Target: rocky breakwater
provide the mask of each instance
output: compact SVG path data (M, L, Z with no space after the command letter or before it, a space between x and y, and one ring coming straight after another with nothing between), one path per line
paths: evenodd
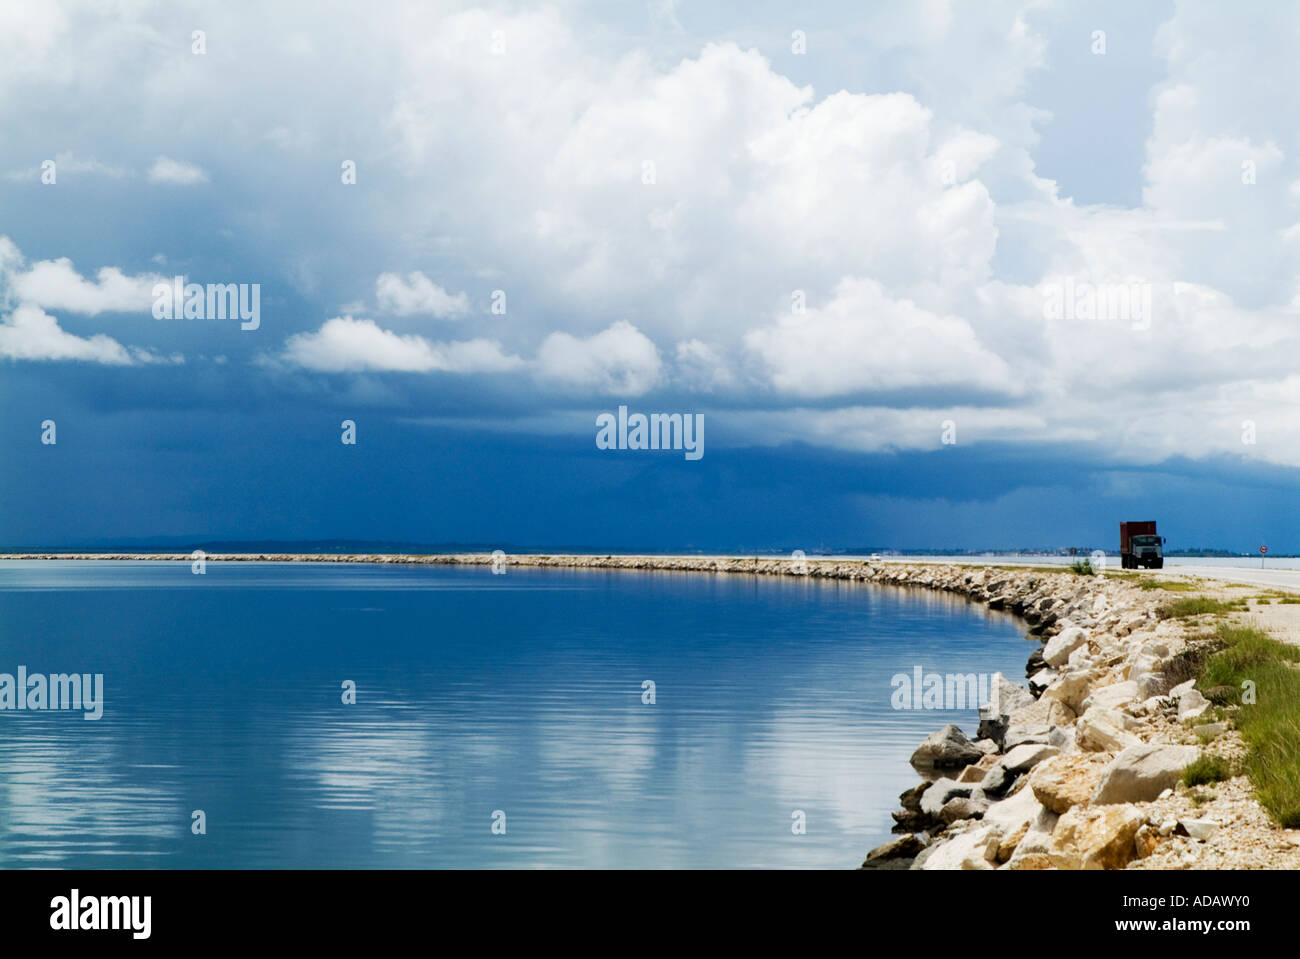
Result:
M1159 620L1156 599L1127 583L1105 577L984 570L974 580L949 572L936 573L941 583L962 582L968 596L1022 615L1041 644L1029 658L1024 687L996 674L973 741L954 725L946 725L920 744L911 761L926 779L900 796L902 809L894 814L900 836L869 852L863 868L962 869L1119 869L1153 854L1171 835L1194 836L1207 827L1197 820L1172 822L1156 808L1178 786L1184 769L1201 754L1195 739L1181 723L1210 707L1188 682L1178 683L1178 662L1186 644L1177 621Z

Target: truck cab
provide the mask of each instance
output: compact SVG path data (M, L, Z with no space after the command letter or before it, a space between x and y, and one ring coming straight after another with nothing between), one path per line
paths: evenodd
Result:
M1163 567L1163 545L1166 541L1157 534L1155 521L1133 521L1120 523L1121 545L1121 567L1128 569L1142 568L1159 569Z

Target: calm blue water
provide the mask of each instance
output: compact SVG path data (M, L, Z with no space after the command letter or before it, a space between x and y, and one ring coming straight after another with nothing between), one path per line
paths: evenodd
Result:
M104 673L105 714L94 723L77 712L0 711L0 867L854 867L868 849L888 837L897 794L917 781L906 760L923 736L949 720L973 732L974 712L893 711L889 678L918 664L936 672L1003 672L1019 679L1029 649L1015 620L942 594L838 583L720 575L519 569L345 566L326 564L211 564L197 577L185 563L29 562L0 562L0 671ZM206 812L207 835L191 834L191 812ZM356 682L356 705L341 702L343 680ZM806 835L791 833L793 810L806 814ZM656 703L642 703L643 680L656 683ZM505 812L505 835L491 832L496 810Z

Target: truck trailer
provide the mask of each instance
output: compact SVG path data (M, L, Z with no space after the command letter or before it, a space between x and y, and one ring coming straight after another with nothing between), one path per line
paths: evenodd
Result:
M1120 542L1121 564L1124 569L1148 568L1159 569L1163 567L1162 546L1166 541L1157 534L1157 525L1155 521L1131 521L1120 523Z

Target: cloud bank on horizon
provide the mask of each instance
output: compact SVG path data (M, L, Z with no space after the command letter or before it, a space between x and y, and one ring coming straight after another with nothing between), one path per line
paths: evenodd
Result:
M80 395L109 386L114 414L203 406L212 395L240 393L252 407L305 409L323 403L410 422L469 423L503 434L566 436L588 453L591 415L623 403L708 413L711 452L798 443L844 454L940 453L945 445L1052 450L1121 469L1195 460L1300 467L1299 356L1300 135L1287 96L1300 74L1286 39L1300 24L1300 10L1174 2L1135 12L1115 3L1080 11L1054 2L827 4L790 11L761 4L732 19L704 5L659 3L614 14L593 4L397 4L347 10L292 3L265 10L143 3L114 8L54 0L0 9L0 327L0 390ZM178 275L197 283L260 283L263 318L253 333L223 321L154 319L154 289Z

